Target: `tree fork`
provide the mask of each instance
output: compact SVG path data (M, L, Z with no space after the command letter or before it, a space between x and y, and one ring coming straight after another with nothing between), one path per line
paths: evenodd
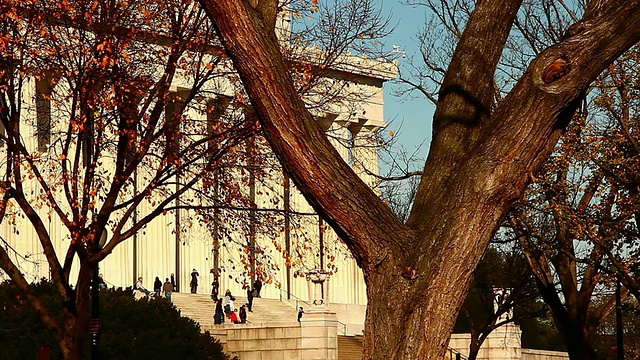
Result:
M366 322L365 359L442 359L458 312L470 283L473 271L490 239L513 202L522 195L531 174L538 168L550 153L563 127L571 117L582 92L607 65L640 39L636 24L640 19L640 1L593 0L585 13L587 31L582 31L543 53L532 64L493 114L483 114L471 126L449 126L435 136L408 225L401 224L384 203L360 180L340 157L317 126L294 89L270 21L261 19L261 12L245 0L201 0L244 84L268 140L282 164L305 197L344 240L364 272L369 303ZM489 33L505 7L519 5L519 1L489 0L478 4L483 16L471 16L463 37L470 41L457 48L448 72L454 72L477 53L491 58L502 50L510 25L504 18L497 35ZM485 99L474 86L475 81L492 79L480 70L476 75L453 84L473 99ZM557 54L564 54L570 62L568 69L543 72L558 59ZM449 113L458 102L439 104L436 113ZM476 117L468 113L473 106L455 118ZM471 33L478 29L481 38L478 42Z

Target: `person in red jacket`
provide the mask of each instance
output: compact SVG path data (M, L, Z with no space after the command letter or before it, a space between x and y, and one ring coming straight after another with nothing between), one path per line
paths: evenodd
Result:
M240 322L240 320L237 313L237 311L239 310L235 309L234 310L230 315L230 320L235 324L241 323Z

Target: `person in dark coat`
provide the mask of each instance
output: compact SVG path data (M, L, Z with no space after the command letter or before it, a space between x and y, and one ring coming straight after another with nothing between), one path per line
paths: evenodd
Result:
M220 324L224 323L225 314L224 313L222 305L222 298L220 298L216 300L216 304L214 318L214 324Z
M297 321L300 322L303 315L305 313L303 307L299 307L299 309L297 317Z
M196 270L194 268L191 274L191 280L190 285L191 289L191 293L195 294L196 293L197 293L198 282L198 278L199 274Z
M245 305L242 305L239 311L240 323L246 323L247 321L247 314Z
M253 292L254 290L247 286L247 291L248 307L248 311L251 312L252 312L253 294Z
M211 298L215 300L216 299L218 298L219 288L219 283L218 276L216 275L214 275L214 280L211 285L212 285L212 287Z
M262 282L260 278L257 278L254 283L254 288L256 292L255 297L260 298L260 293L262 286Z
M173 290L171 291L176 292L177 292L176 282L175 281L175 277L174 273L171 273L170 277L170 281L172 285Z
M161 290L163 285L159 277L156 277L154 283L154 287L155 297L160 297Z

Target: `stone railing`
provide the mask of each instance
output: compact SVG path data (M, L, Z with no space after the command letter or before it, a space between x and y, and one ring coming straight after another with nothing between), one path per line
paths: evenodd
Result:
M309 309L299 322L263 324L239 324L231 326L223 326L212 329L212 335L222 340L225 351L242 359L269 359L278 360L282 359L337 360L337 320L335 314L322 307L319 312L317 309Z
M552 351L533 349L521 349L521 360L552 360L569 359L567 352Z

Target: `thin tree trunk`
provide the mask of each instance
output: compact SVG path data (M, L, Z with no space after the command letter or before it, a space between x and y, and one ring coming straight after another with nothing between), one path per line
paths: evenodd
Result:
M575 299L567 304L563 303L560 298L554 284L545 284L543 280L539 277L540 271L536 275L536 282L541 295L550 311L557 329L563 338L570 360L592 360L596 359L596 354L591 342L591 336L594 330L589 326L588 321L590 321L594 324L599 324L606 315L606 312L596 317L593 310L589 316L587 309L578 305ZM583 298L579 300L583 303L591 300ZM569 298L575 298L577 295L565 299L565 302L570 301Z
M80 260L80 268L76 290L76 300L74 304L67 304L65 311L65 325L69 334L61 343L64 355L66 360L80 360L84 359L83 347L85 338L87 333L87 327L89 319L90 297L90 284L95 266L85 260Z
M479 353L480 348L482 344L478 339L476 339L472 336L471 342L470 344L469 351L468 360L476 360L477 357Z

